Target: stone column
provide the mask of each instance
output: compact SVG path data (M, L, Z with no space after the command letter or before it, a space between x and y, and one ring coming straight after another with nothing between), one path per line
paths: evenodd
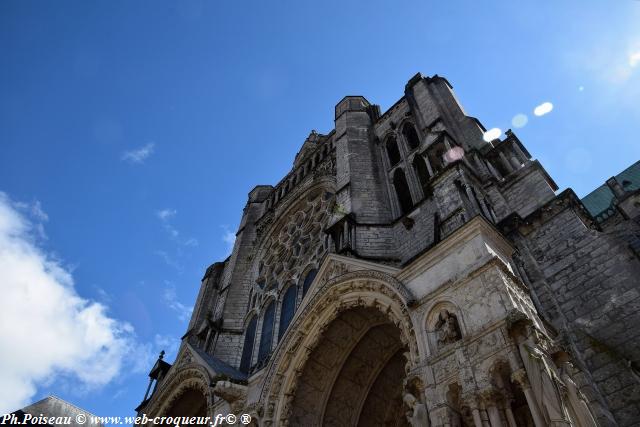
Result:
M430 177L434 177L434 173L428 157L428 155L423 155L425 156L422 156L425 162Z
M475 209L477 213L481 213L481 209L473 192L472 189L469 184L464 184L465 188L465 191L469 200L471 204Z
M491 161L488 160L487 162L487 166L492 175L498 180L501 180L502 178L500 174L496 170L492 164Z
M526 163L528 159L528 158L524 153L520 147L517 143L513 143L512 146L515 152L520 159L520 160L522 163Z
M474 395L470 395L463 398L463 405L469 407L471 411L474 422L474 427L484 427L483 424L480 412L479 403L477 397Z
M522 166L521 164L515 156L515 155L509 158L515 170L517 170Z
M546 424L532 390L529 383L526 372L523 367L517 371L513 372L512 376L512 380L518 384L522 389L525 395L526 400L534 421L536 427L546 427Z
M499 404L501 397L499 393L493 388L485 389L481 394L482 398L488 414L491 425L491 427L503 427L499 409Z
M514 171L514 169L512 165L508 160L505 155L502 151L499 151L499 156L502 163L508 173L510 173Z
M509 427L517 427L516 420L515 422L515 417L512 411L511 404L513 400L512 396L506 396L504 402L504 409L507 420Z

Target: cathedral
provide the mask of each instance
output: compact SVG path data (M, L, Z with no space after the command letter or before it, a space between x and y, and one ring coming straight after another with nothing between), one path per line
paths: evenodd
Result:
M511 130L501 139L484 141L485 129L479 120L466 114L445 77L416 75L407 82L403 96L385 112L361 96L346 96L335 107L335 128L325 135L312 130L298 151L290 171L275 185L259 185L249 192L231 256L206 268L189 325L173 364L160 357L151 371L148 391L136 411L147 416L237 416L237 425L268 426L466 426L480 427L551 426L639 426L640 418L640 161L608 181L581 200L570 188L560 192L554 181Z

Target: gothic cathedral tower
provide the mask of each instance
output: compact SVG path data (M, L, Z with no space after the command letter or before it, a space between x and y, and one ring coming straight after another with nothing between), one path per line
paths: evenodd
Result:
M325 135L312 131L296 156L291 170L276 186L259 185L249 193L231 257L207 268L189 326L173 366L160 358L149 375L155 385L136 410L149 416L250 414L254 426L557 426L632 425L640 419L639 277L638 239L640 235L638 191L622 191L621 200L631 200L605 220L595 218L570 188L556 195L557 185L511 131L503 140L483 141L483 124L464 113L446 78L417 75L406 84L404 96L383 114L362 96L347 96L335 106L335 129Z

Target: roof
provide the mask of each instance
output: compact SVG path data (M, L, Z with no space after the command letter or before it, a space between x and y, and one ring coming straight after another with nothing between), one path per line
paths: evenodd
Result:
M248 378L247 374L243 373L231 366L217 358L205 352L196 346L192 346L188 344L190 349L197 353L203 361L208 364L212 371L218 374L226 377L233 381L239 381L246 382Z
M581 201L587 209L594 217L607 210L616 199L614 194L607 184L603 184L584 197ZM640 161L637 161L626 169L614 177L619 184L627 191L634 191L640 189Z
M101 427L102 423L92 423L91 418L96 416L87 411L76 406L66 401L55 396L51 395L41 400L27 406L22 409L23 412L36 416L43 415L47 417L71 417L71 424L67 425L74 427L85 427L90 426ZM86 422L82 424L77 423L76 418L79 414L83 414L86 418Z

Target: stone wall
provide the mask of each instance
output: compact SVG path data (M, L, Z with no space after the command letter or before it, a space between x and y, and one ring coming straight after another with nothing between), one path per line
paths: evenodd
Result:
M632 369L630 363L640 359L640 263L626 243L613 233L600 231L582 215L578 208L568 205L544 222L536 226L525 235L526 244L536 265L527 265L529 271L539 270L543 276L533 283L534 292L539 295L542 310L575 347L576 356L581 359L591 376L586 373L583 379L586 385L583 391L595 400L601 395L620 426L634 425L640 417L640 384L637 370ZM606 410L600 415L604 423L614 423L606 417Z

